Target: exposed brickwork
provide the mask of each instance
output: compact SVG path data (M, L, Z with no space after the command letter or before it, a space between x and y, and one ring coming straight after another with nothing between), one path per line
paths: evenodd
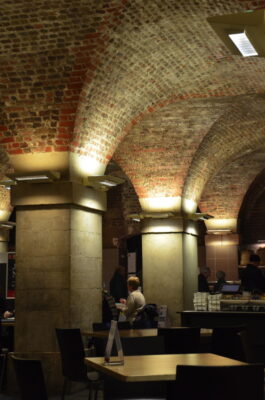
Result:
M237 159L249 151L254 152L263 146L265 136L263 114L264 116L265 66L264 59L231 56L206 22L206 17L263 8L265 1L219 0L205 0L200 2L192 0L62 0L54 1L34 0L32 4L25 0L12 1L1 4L2 18L0 32L1 59L0 68L0 135L2 150L0 157L0 173L4 175L8 162L5 152L11 155L72 150L80 154L87 154L106 164L113 157L123 169L134 188L124 185L120 195L123 216L139 206L134 189L139 197L170 196L183 195L198 202L207 183L202 202L202 208L214 208L209 200L213 201L220 215L235 215L247 185L259 171L262 163L250 162L241 190L233 184L238 178ZM224 189L232 192L230 203L219 194L224 179L230 180Z
M243 11L247 3L234 1L218 2L208 1L202 2L169 0L165 1L130 2L124 11L122 23L117 27L111 43L106 52L108 62L99 69L92 84L83 92L82 103L79 108L78 121L76 132L82 139L79 150L80 153L96 154L98 159L103 162L108 162L121 139L133 125L137 124L144 115L170 103L192 98L230 96L263 91L262 77L264 72L264 63L260 60L249 60L238 57L231 57L205 20L208 16L231 12Z
M71 1L67 0L49 1L34 1L34 7L26 0L21 0L17 2L10 2L4 8L0 30L1 36L0 41L2 50L0 71L1 105L2 112L0 132L1 142L3 146L9 154L18 154L38 152L67 151L72 137L77 107L81 90L84 82L92 79L93 75L108 42L108 35L104 32L107 28L112 29L117 22L120 11L124 6L127 0Z
M210 178L214 176L221 167L227 166L240 156L250 153L256 149L264 148L265 131L264 126L264 121L265 101L264 96L247 96L234 98L228 104L226 110L216 123L213 125L207 135L201 143L199 148L193 159L185 185L183 193L187 198L199 199L205 184ZM254 168L253 177L259 172ZM213 202L215 197L212 197Z
M0 186L0 210L9 211L10 213L12 212L12 208L10 204L10 190L6 189L5 188Z
M108 191L107 196L107 210L103 217L103 248L114 247L112 238L117 238L121 239L131 235L140 233L140 224L132 220L129 216L131 214L140 213L141 209L138 198L132 185L128 178L119 167L119 166L112 162L107 167L106 173L112 175L125 179L125 182L121 185Z
M227 166L222 169L211 179L208 182L203 193L200 203L200 209L202 212L206 212L212 215L216 218L237 218L244 197L249 186L260 170L264 168L265 162L265 156L264 149L260 149L260 151L257 151L237 159Z
M148 115L139 122L129 133L117 149L114 155L114 159L122 168L130 178L134 186L139 197L162 197L182 195L182 191L186 176L193 158L202 140L212 125L222 114L226 106L221 100L206 100L202 101L196 100L189 100L184 102L172 104Z

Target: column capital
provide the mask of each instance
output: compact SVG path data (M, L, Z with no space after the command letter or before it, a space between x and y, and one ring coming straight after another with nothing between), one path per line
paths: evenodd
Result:
M94 189L86 187L81 184L74 182L67 182L57 181L59 182L45 183L20 183L16 186L12 186L11 197L11 202L13 206L25 206L60 205L75 205L102 212L106 210L106 193L98 191Z
M196 221L194 221L181 217L171 217L167 218L146 218L142 220L141 224L141 231L143 234L160 233L184 233L193 235L198 236L198 230Z

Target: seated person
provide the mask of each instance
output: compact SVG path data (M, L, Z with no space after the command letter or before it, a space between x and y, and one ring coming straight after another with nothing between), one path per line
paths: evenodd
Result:
M228 284L227 283L225 279L225 272L221 270L219 271L217 271L216 274L217 281L214 286L214 292L220 292L224 284Z
M125 299L120 299L120 303L125 304L125 308L121 308L121 309L124 313L126 317L126 320L130 322L132 326L134 322L138 313L142 310L146 303L145 300L144 296L139 289L140 285L140 281L138 277L133 276L129 278L127 282L129 295L126 301Z

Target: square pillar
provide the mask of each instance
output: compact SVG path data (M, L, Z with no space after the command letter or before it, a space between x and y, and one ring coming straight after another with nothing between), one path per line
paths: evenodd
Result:
M167 305L170 320L172 325L178 325L180 321L178 312L192 308L193 293L197 288L198 263L197 242L197 231L194 222L180 219L170 219L144 221L144 226L142 230L143 276L144 295L148 303L155 303L158 305Z

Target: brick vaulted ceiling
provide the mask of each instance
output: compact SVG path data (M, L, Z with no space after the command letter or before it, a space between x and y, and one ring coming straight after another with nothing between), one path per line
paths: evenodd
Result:
M113 158L130 180L139 198L183 196L199 203L202 210L223 217L237 216L246 191L259 172L264 169L265 123L265 59L232 56L212 30L206 19L211 16L241 12L251 9L265 8L265 1L225 0L56 0L11 0L0 4L1 25L0 30L0 124L1 146L0 159L2 176L9 167L8 158L23 154L59 153L70 152L94 159L105 166Z

